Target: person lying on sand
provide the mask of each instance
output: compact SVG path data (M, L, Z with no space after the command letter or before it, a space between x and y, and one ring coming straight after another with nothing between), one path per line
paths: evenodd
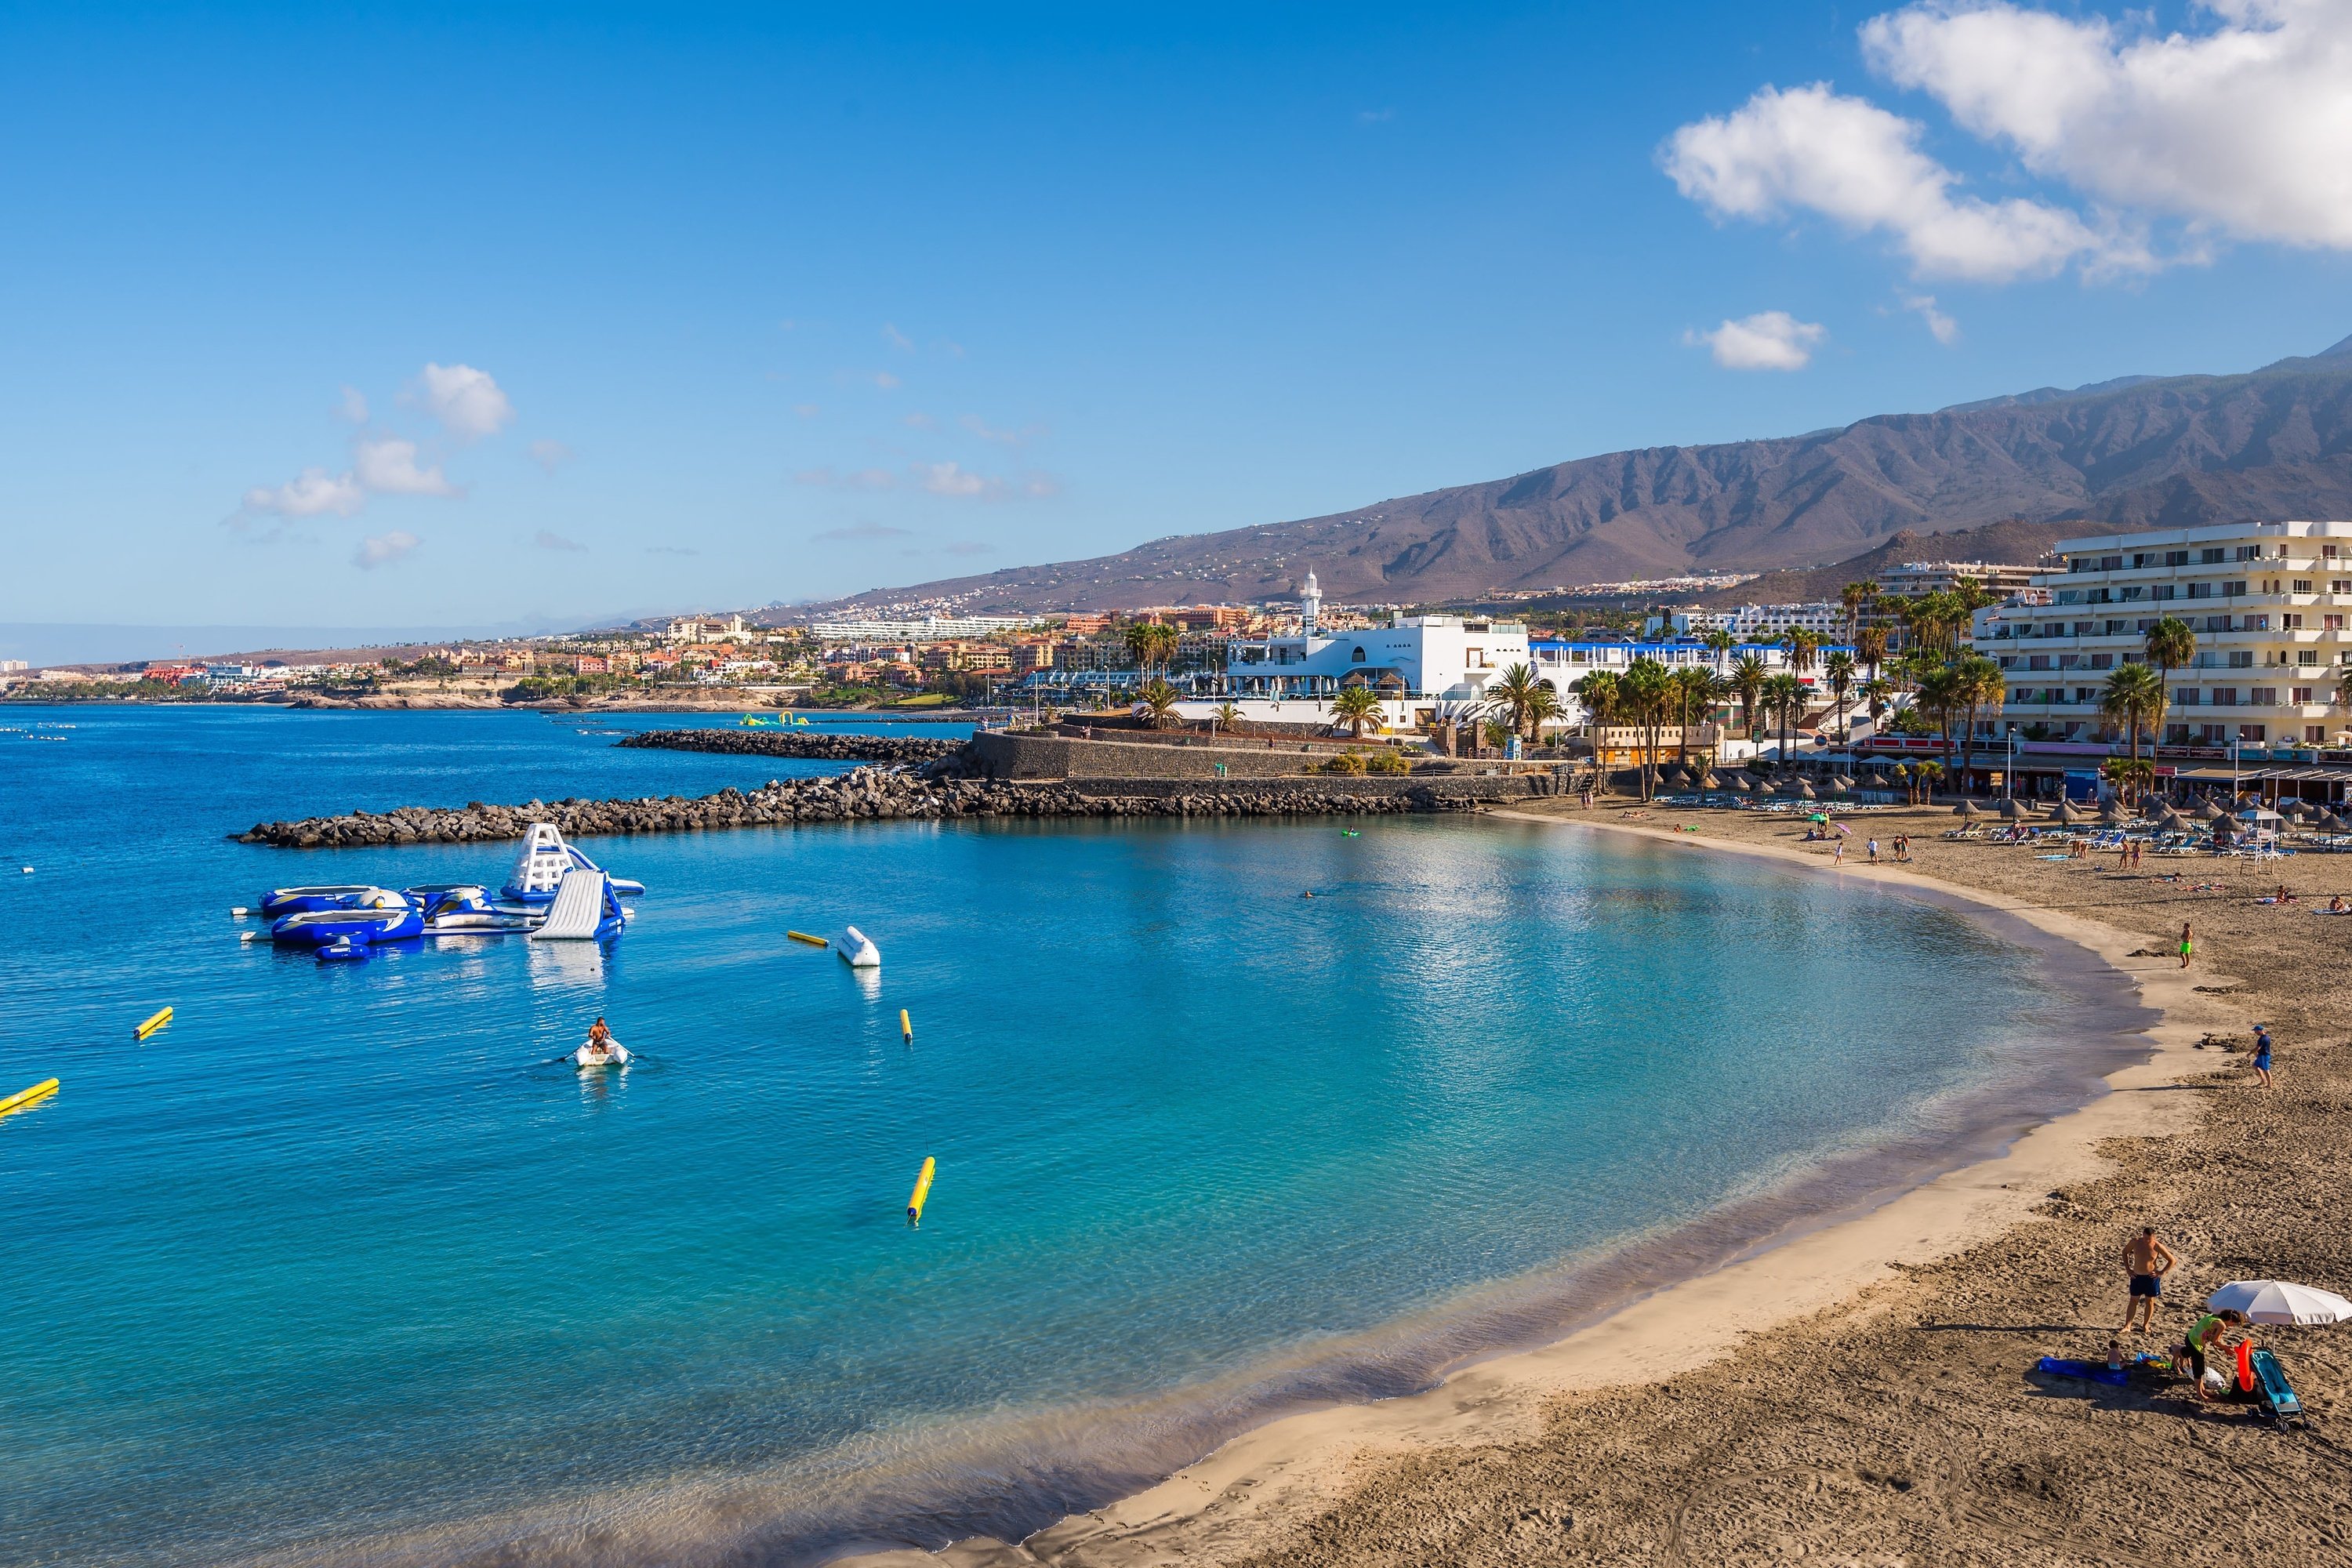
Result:
M2345 899L2340 893L2332 897L2326 913L2333 914L2342 914L2347 912L2347 907Z

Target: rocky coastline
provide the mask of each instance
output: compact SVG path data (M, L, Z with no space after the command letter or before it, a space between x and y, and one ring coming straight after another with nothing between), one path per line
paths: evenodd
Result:
M534 822L552 822L568 837L693 831L870 819L1237 817L1391 815L1475 811L1486 792L1420 784L1395 789L1350 788L1347 781L1231 784L1196 783L1117 794L1059 783L1006 783L859 767L843 775L775 781L748 792L730 787L707 796L541 802L505 806L474 802L461 808L413 807L266 823L229 837L238 842L289 848L339 847L516 839Z
M929 763L950 756L962 750L963 741L939 737L898 737L852 733L808 732L759 729L693 729L650 731L630 736L616 742L619 747L769 756L814 761L905 763Z

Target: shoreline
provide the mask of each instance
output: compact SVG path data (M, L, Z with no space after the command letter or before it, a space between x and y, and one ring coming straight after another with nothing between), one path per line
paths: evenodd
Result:
M978 1536L934 1551L903 1548L835 1557L837 1568L1009 1568L1031 1562L1101 1568L1224 1562L1264 1552L1337 1502L1373 1468L1410 1455L1534 1438L1549 1406L1563 1396L1661 1383L1728 1358L1754 1337L1842 1306L1865 1310L1874 1293L1913 1269L2005 1234L2031 1216L2055 1189L2107 1173L2105 1141L2175 1131L2195 1113L2194 1097L2161 1093L2196 1065L2196 1040L2239 1022L2237 1009L2196 987L2229 978L2134 955L2147 939L2053 908L1890 866L1829 868L1819 858L1783 847L1699 837L1623 820L1505 809L1492 816L1546 826L1581 826L1699 849L1730 851L1842 879L1850 875L1975 913L2016 921L2120 976L2150 1016L2138 1031L2146 1053L2098 1077L2104 1086L2084 1103L2032 1122L1993 1155L1948 1168L1811 1226L1793 1223L1750 1243L1729 1260L1633 1297L1543 1346L1476 1359L1420 1394L1286 1415L1241 1434L1156 1485L1086 1513L1070 1515L1014 1544Z

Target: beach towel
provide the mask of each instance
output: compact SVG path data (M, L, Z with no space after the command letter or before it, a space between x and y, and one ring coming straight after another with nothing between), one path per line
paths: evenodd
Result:
M2044 1356L2039 1359L2036 1370L2045 1374L2087 1380L2116 1386L2126 1386L2129 1380L2126 1370L2109 1367L2103 1363L2095 1363L2079 1360Z

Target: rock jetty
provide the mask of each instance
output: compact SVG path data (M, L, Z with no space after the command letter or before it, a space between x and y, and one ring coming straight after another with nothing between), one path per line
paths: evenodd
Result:
M934 737L905 737L744 729L656 730L633 735L617 742L622 747L773 756L816 761L910 763L926 763L951 755L963 748L962 741Z
M462 808L403 807L396 810L257 824L249 832L229 836L239 842L305 848L520 839L532 822L553 822L567 837L688 831L868 819L992 817L1220 817L1380 815L1475 811L1478 793L1422 784L1395 789L1349 788L1344 782L1271 784L1198 784L1152 793L1116 795L1060 783L1034 784L955 778L861 767L842 775L775 782L748 792L729 788L706 796L540 802L510 806L472 803Z

